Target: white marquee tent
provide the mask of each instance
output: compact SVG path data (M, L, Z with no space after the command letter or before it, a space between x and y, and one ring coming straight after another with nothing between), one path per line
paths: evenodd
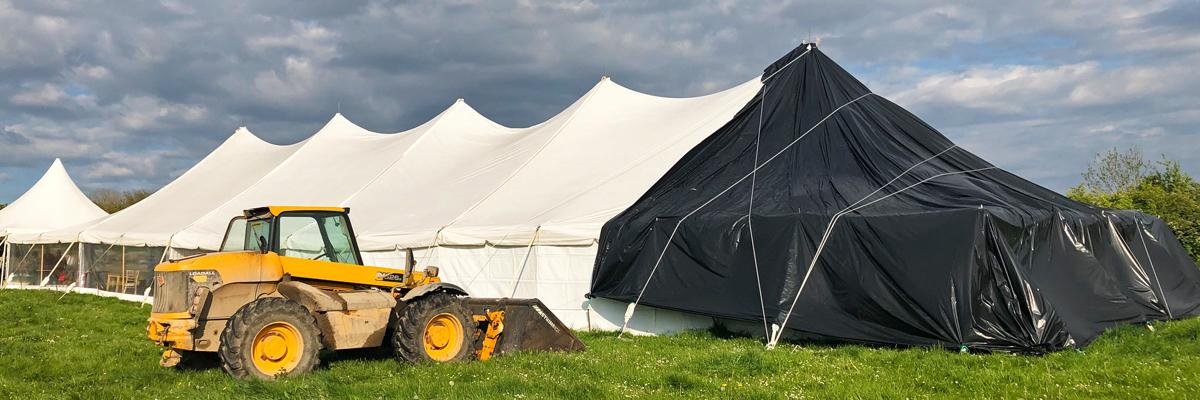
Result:
M360 128L338 114L306 141L281 147L259 140L243 128L185 174L140 203L100 221L36 235L12 235L15 243L83 243L87 251L83 265L101 258L114 264L113 247L120 248L122 274L128 268L127 251L140 251L146 273L158 258L216 249L229 220L244 209L266 205L347 205L367 263L401 268L407 252L413 252L420 265L439 265L445 280L462 285L476 297L539 297L573 328L618 328L625 306L585 300L600 229L607 220L634 202L687 151L734 117L757 92L761 84L757 78L722 92L694 98L664 98L636 92L604 78L573 105L541 124L526 128L507 128L489 120L460 100L423 125L400 133L382 134ZM657 331L709 324L673 312L640 313L631 326L636 330ZM114 269L81 267L84 286L112 290L99 271Z
M69 259L75 267L53 268L67 262L70 249L53 249L48 260L45 245L35 254L31 251L15 254L30 246L14 246L9 243L10 239L18 235L36 238L48 232L73 226L85 225L109 215L91 201L77 186L67 172L60 160L55 159L49 168L35 184L17 199L0 211L0 240L5 246L2 278L0 282L6 284L18 273L39 284L49 275L55 272L61 273L63 281L74 281L74 274L77 269L77 258ZM10 261L14 255L22 257L31 268L18 271L10 267Z

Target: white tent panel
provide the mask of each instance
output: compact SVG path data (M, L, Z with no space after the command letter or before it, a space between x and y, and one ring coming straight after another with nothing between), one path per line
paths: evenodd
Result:
M574 116L571 128L564 130L530 162L508 178L504 185L458 218L443 234L449 244L495 243L518 244L532 240L527 236L540 226L537 242L543 244L585 245L597 240L601 225L634 202L684 154L726 123L757 93L761 83L756 79L722 92L702 97L680 99L651 96L627 89L607 80L602 82L585 108ZM512 236L510 232L523 232L527 235Z
M391 167L428 141L438 141L448 127L481 125L472 121L478 114L457 103L430 121L409 131L393 134L383 134L371 132L355 125L338 113L301 148L251 187L220 205L175 235L172 245L213 249L217 246L230 218L249 208L271 205L342 205L373 182L377 182ZM391 187L386 195L391 198L404 195L408 187ZM352 217L356 221L369 221L375 218L374 214L355 212Z
M25 243L67 242L80 241L90 243L117 244L125 246L165 246L173 235L233 196L256 183L260 178L299 148L303 143L285 146L274 145L261 140L244 128L239 128L224 143L186 172L145 199L100 221L69 227L35 237L14 237L14 241Z
M666 98L637 93L605 78L573 105L543 124L504 135L512 140L499 146L476 141L464 144L470 132L456 131L441 147L431 146L402 159L391 171L347 203L357 215L369 215L367 222L355 225L363 248L369 250L431 246L437 244L466 245L526 245L540 225L539 244L588 245L596 240L602 223L632 203L686 152L734 116L762 85L756 79L720 93L694 98ZM396 186L419 192L396 196Z
M11 235L31 235L35 237L45 232L96 220L108 214L94 204L77 186L67 172L60 160L56 159L43 176L26 192L8 206L0 210L0 237Z
M470 118L462 118L440 129L441 133L404 157L376 181L345 202L351 208L361 248L371 250L432 246L442 229L493 191L498 190L515 171L535 157L566 126L596 88L562 112L540 125L522 129L505 128L488 120L460 102L464 116L469 109Z
M427 265L435 265L440 268L443 281L460 285L475 297L496 297L539 298L566 325L575 329L602 330L616 330L620 328L626 304L604 299L588 299L584 297L588 290L596 249L594 244L587 246L534 246L527 262L524 257L530 248L526 246L440 246L436 248L413 249L419 269ZM711 318L640 306L637 314L630 324L630 332L636 334L669 332L690 329L702 329L712 325ZM364 263L400 269L404 267L406 253L402 251L372 251L363 253Z

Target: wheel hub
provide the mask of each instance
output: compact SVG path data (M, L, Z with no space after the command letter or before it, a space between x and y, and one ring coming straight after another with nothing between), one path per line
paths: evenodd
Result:
M267 336L262 339L263 355L266 359L273 361L278 361L284 358L287 353L287 348L286 339L276 332L269 332Z
M274 375L287 372L295 368L300 363L300 357L303 353L304 343L297 328L287 322L276 322L264 326L255 337L252 346L252 361L257 369L267 375Z
M438 361L447 361L453 359L458 353L464 342L462 321L451 313L442 313L436 315L428 321L425 328L424 339L424 347L427 354L431 359Z

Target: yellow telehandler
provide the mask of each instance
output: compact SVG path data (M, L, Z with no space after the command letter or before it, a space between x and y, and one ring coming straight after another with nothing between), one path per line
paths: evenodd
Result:
M586 346L537 299L494 299L470 298L462 288L440 280L436 266L417 271L410 251L405 270L363 266L346 207L286 207L276 206L251 209L230 221L220 252L168 261L154 268L153 301L147 336L164 347L161 364L169 368L200 352L217 352L222 368L234 377L268 379L308 372L318 364L320 349L338 350L390 346L396 358L403 362L485 360L495 355L518 350L579 351Z

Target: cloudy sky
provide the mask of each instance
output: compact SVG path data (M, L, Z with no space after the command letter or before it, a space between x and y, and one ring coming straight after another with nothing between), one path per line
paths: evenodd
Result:
M59 156L83 188L155 189L179 175L243 124L268 141L293 144L316 131L337 110L371 131L396 132L418 125L461 97L491 119L510 126L534 125L566 107L605 75L632 89L664 96L692 96L713 92L755 77L763 67L806 39L818 39L824 51L881 94L910 109L963 146L999 165L1058 191L1072 186L1096 151L1136 145L1150 156L1166 155L1182 161L1188 172L1200 171L1200 1L1139 1L1126 3L1051 1L980 2L975 7L906 0L883 6L871 1L843 1L836 3L720 1L637 2L565 1L312 2L303 6L280 1L132 2L0 0L0 203L17 197Z

